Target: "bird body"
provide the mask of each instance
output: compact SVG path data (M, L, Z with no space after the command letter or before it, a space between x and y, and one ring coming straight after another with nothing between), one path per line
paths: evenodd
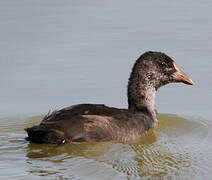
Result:
M63 143L85 141L89 142L92 141L107 141L111 140L124 141L135 140L138 136L146 131L154 125L150 117L145 113L136 113L132 112L127 109L121 109L110 107L104 105L98 104L79 104L62 109L58 111L55 111L45 117L39 126L35 126L26 130L31 138L31 141L39 143L45 143L45 142L58 144Z

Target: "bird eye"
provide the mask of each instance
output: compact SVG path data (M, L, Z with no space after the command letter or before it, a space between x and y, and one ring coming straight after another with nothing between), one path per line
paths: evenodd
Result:
M165 66L166 65L165 62L161 62L161 65Z
M153 76L151 74L147 74L147 78L149 79Z

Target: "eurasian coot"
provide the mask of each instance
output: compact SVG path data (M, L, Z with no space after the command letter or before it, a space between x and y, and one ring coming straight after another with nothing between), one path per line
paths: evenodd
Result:
M74 142L85 141L89 142L92 141L108 141L112 140L121 141L125 141L134 140L151 128L155 127L157 124L157 120L155 106L155 94L157 89L169 83L176 82L182 82L186 84L192 85L193 81L184 73L180 70L172 59L164 53L158 52L153 52L149 51L140 56L134 64L128 83L128 109L120 109L99 104L80 104L61 109L45 116L40 125L31 127L26 129L28 135L27 139L31 142L40 143L45 143L62 144Z

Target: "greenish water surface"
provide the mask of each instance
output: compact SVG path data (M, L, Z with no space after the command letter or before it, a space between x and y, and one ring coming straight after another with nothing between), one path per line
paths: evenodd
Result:
M206 120L200 118L195 121L177 116L162 114L159 117L159 127L150 131L135 142L122 143L118 142L84 143L77 143L59 146L55 145L48 145L30 144L24 139L26 135L23 129L32 125L38 124L43 116L27 117L1 118L0 133L0 157L1 161L0 166L1 171L0 175L1 179L87 179L150 179L154 178L173 179L208 179L211 177L212 145L211 140L212 134L210 130L211 126Z

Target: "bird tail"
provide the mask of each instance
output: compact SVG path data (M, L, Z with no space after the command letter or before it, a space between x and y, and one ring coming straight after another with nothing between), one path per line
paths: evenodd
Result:
M61 144L64 144L69 142L69 140L65 138L64 132L61 131L54 128L51 128L45 125L37 125L39 126L35 126L25 129L26 133L27 131L28 137L25 139L31 142L43 144L41 143Z
M44 143L44 139L45 140L48 133L48 132L45 127L44 127L40 125L36 126L35 126L28 128L26 128L25 131L26 131L28 135L29 136L25 139L31 142L40 143Z

